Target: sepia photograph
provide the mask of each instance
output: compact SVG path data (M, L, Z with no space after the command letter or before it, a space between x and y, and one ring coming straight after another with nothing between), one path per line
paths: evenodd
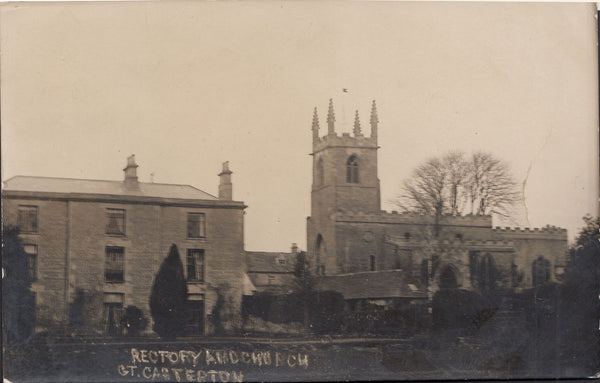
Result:
M266 1L5 2L0 4L0 98L2 197L2 365L3 382L200 382L520 380L600 378L600 232L598 11L595 3L340 1Z

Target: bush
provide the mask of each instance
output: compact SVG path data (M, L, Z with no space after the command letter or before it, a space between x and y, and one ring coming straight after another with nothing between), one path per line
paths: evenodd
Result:
M310 317L311 327L314 333L321 335L339 333L341 330L342 324L342 320L344 313L344 299L342 294L334 291L324 291L320 292L314 292L312 301L316 304L311 306L309 311Z
M126 329L127 333L127 336L139 336L141 332L145 330L148 324L148 320L146 319L142 310L135 306L127 306L121 320L122 327Z
M474 292L460 289L451 289L447 290L440 290L434 295L432 303L432 317L434 329L442 331L450 329L471 330L479 329L486 321L494 315L498 308L491 300Z

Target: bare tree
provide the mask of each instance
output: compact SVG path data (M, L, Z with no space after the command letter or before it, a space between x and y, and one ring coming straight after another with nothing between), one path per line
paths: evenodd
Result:
M467 186L467 190L472 214L497 214L505 217L509 215L509 209L520 200L520 195L517 189L517 184L512 175L507 164L487 153L479 152L473 154L469 165Z
M469 157L460 152L451 152L440 158L432 158L416 168L411 177L403 182L402 191L396 202L399 207L405 211L411 211L438 217L445 214L460 215L469 213L474 214L496 214L506 217L509 213L510 208L520 200L520 195L517 190L517 184L511 174L507 164L488 153L478 152Z

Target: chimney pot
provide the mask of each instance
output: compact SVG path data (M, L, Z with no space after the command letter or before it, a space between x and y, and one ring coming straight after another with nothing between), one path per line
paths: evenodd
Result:
M137 174L137 168L138 166L135 161L135 155L133 154L127 158L127 165L123 170L125 174L125 178L124 182L127 189L139 189L138 179Z
M232 172L229 168L229 162L227 161L222 164L222 171L217 175L220 177L219 192L218 197L222 200L232 200L232 187L231 176Z

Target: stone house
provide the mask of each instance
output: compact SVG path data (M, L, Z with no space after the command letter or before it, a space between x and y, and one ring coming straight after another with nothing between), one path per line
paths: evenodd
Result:
M256 292L267 292L275 294L288 294L293 292L294 282L294 267L299 253L297 245L293 243L290 252L266 252L246 251L246 273L254 287L253 292L248 292L248 296Z
M172 244L177 244L188 284L187 326L190 333L204 334L212 331L208 318L220 293L225 300L227 310L225 328L234 328L240 320L244 265L243 221L245 204L232 200L231 172L226 161L220 174L219 196L215 197L192 186L139 182L137 175L137 166L134 155L128 158L123 181L111 181L15 176L3 184L3 225L18 226L29 260L30 273L35 278L32 288L36 297L36 330L44 330L67 322L75 299L82 303L87 331L121 334L120 318L126 306L137 306L150 319L149 298L154 277Z

